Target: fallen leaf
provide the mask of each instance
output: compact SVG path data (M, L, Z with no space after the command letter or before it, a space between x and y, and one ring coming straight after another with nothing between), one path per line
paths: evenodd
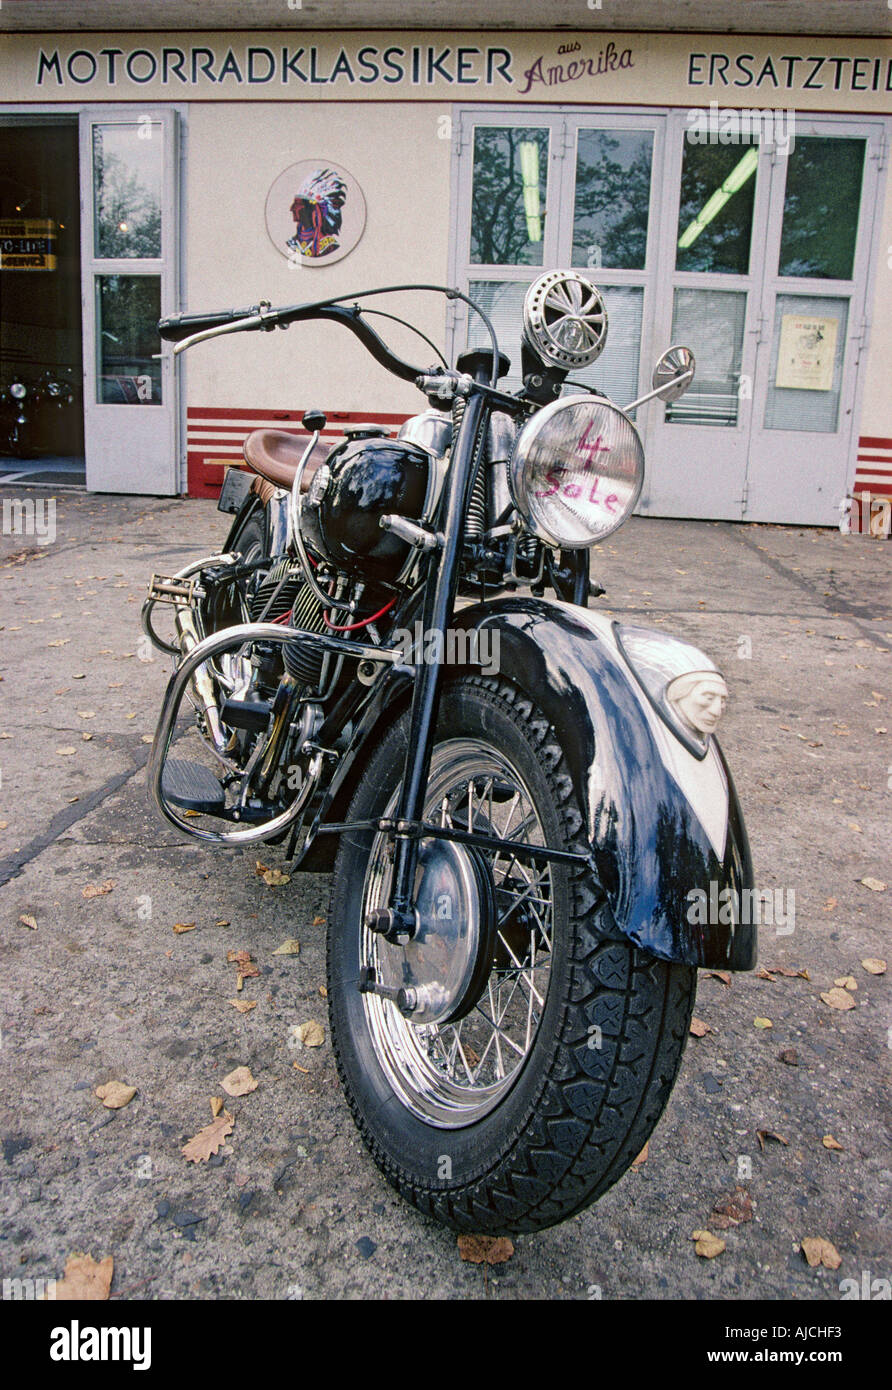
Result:
M282 955L297 955L300 951L300 942L295 939L286 939L277 949L272 952L273 956Z
M514 1255L514 1244L508 1237L495 1237L486 1235L462 1234L457 1237L458 1250L462 1261L477 1264L485 1263L491 1265L504 1263Z
M78 710L77 713L80 718L86 720L95 718L95 711L91 710Z
M754 1206L749 1193L746 1188L739 1184L734 1189L716 1201L713 1210L713 1214L727 1220L731 1224L735 1225L750 1222L753 1218ZM710 1224L716 1224L714 1220L710 1217Z
M825 1134L822 1139L823 1146L829 1150L844 1151L844 1147L838 1142L832 1134Z
M860 881L862 885L875 892L881 892L886 891L887 884L875 878L867 876Z
M823 910L826 911L832 911L838 904L838 900L833 897L826 899Z
M696 1037L702 1037L709 1033L715 1032L711 1026L703 1020L693 1016L690 1021L689 1030L690 1034Z
M756 1028L762 1030L773 1028L773 1024L770 1019L763 1017L755 1017L753 1021Z
M792 1048L788 1048L781 1051L778 1055L778 1060L788 1065L799 1066L798 1053Z
M222 1087L230 1096L237 1097L243 1096L256 1090L259 1083L254 1079L248 1067L241 1066L229 1073L221 1082Z
M36 930L38 925L35 917L30 914L22 914L19 918L20 923L32 930Z
M82 741L92 741L93 737L94 737L92 733L82 732L81 737Z
M228 1002L241 1013L247 1013L257 1007L257 1000L246 1000L230 999Z
M230 925L230 921L227 919L219 919L213 924L217 927L225 927Z
M213 1117L215 1118L219 1116L223 1108L224 1103L222 1097L212 1097L210 1100L210 1105Z
M323 916L314 916L312 923L312 926L316 927L325 924L327 919Z
M117 1081L111 1081L96 1088L94 1093L102 1102L105 1107L111 1109L120 1109L127 1105L137 1093L136 1088Z
M870 975L880 975L886 973L887 965L886 961L880 958L866 958L861 961L862 966Z
M305 1047L317 1047L323 1044L325 1037L323 1026L314 1020L310 1020L294 1028L294 1035Z
M258 859L255 863L255 874L261 877L264 873L269 871L269 866Z
M198 1162L206 1161L219 1150L227 1136L232 1132L234 1121L232 1115L224 1109L211 1123L200 1130L180 1151L188 1161Z
M649 1141L646 1141L643 1148L636 1158L635 1158L630 1166L634 1169L639 1167L647 1161L649 1149Z
M96 1301L103 1301L109 1298L114 1266L113 1256L109 1255L100 1261L95 1261L91 1255L75 1252L66 1260L65 1271L62 1280L56 1282L54 1296L55 1300Z
M714 978L718 979L721 983L727 987L731 987L731 976L730 972L722 971L709 971L710 975Z
M302 1066L297 1062L295 1060L292 1064L293 1068L305 1074L310 1074L310 1069Z
M855 1002L848 991L841 988L836 987L820 994L821 1000L831 1008L843 1011L856 1007Z
M178 922L174 924L173 929L174 933L181 934L195 929L197 923L193 922Z
M760 1146L760 1150L764 1151L766 1140L772 1140L788 1147L789 1141L777 1133L764 1129L757 1129L756 1133Z
M290 882L290 875L287 875L277 868L267 870L261 876L268 886L282 886Z
M82 896L86 899L92 899L107 894L112 891L116 884L116 880L110 879L98 885L86 885L82 891Z
M851 975L845 975L834 980L834 985L848 990L853 992L858 990L857 980Z
M698 1229L691 1234L695 1242L695 1253L702 1258L711 1259L722 1253L726 1247L725 1241L706 1229Z
M0 830L4 830L9 826L9 822L5 820L0 820Z
M325 999L328 995L327 987L324 985L319 985L318 990L319 994Z
M56 754L60 756L73 756L77 750L72 746L65 746L56 749Z
M822 1237L805 1237L800 1243L802 1252L811 1268L820 1265L832 1270L838 1269L841 1264L841 1257L836 1249L830 1241Z
M762 967L756 973L756 978L764 979L770 982L775 982L774 976L774 972Z

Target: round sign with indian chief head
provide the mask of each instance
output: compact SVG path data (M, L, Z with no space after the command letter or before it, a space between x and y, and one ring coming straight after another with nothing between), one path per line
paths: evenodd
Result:
M349 254L361 237L365 227L366 205L361 188L351 174L342 167L319 158L290 165L275 181L268 192L266 204L266 223L269 236L276 248L293 264L316 266L331 264Z

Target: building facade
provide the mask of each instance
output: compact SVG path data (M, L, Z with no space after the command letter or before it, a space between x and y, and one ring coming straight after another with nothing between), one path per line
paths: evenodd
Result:
M836 525L854 492L892 497L892 202L888 174L892 95L892 41L874 38L561 32L20 33L0 39L2 170L0 218L3 372L68 362L83 379L82 425L87 487L100 491L214 495L249 429L265 424L295 429L308 406L324 409L332 438L347 421L397 423L424 404L412 386L396 382L333 325L295 325L286 333L232 335L175 358L154 326L163 313L298 302L395 283L456 284L490 313L512 365L508 388L519 385L521 306L526 286L546 268L573 267L592 277L605 293L611 325L605 354L583 377L623 404L648 389L654 358L673 341L690 344L698 362L694 387L674 406L652 401L638 412L649 465L640 510L651 515ZM380 308L406 315L451 358L480 333L464 305L420 294L382 299ZM381 319L382 333L414 361L433 358L404 328Z

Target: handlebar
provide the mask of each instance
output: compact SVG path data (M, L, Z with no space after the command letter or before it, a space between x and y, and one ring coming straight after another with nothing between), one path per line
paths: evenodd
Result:
M432 369L411 364L396 355L362 317L362 310L357 303L345 304L347 300L399 291L432 291L467 302L483 320L493 344L493 388L497 382L498 343L490 320L477 305L458 289L435 285L420 284L389 286L324 300L274 309L264 302L246 309L231 309L209 314L176 314L159 320L158 330L162 339L176 343L175 352L182 351L194 341L235 331L268 331L278 326L284 328L297 321L320 320L340 323L351 331L382 366L400 379L412 382Z

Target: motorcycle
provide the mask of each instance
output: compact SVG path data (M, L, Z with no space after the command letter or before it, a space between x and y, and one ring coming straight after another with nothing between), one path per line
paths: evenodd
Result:
M392 374L419 387L429 404L391 437L376 425L352 428L327 452L319 443L326 416L309 410L302 419L309 438L258 429L244 443L246 471L230 469L219 505L235 515L224 550L151 582L142 617L146 634L175 660L148 764L149 789L163 818L205 845L283 844L298 870L332 871L326 970L330 1034L342 1086L363 1140L386 1177L416 1208L461 1231L533 1231L579 1213L618 1180L640 1152L664 1109L682 1061L699 968L745 970L755 965L755 929L741 909L753 887L750 854L737 794L715 734L728 691L713 661L687 642L591 610L590 550L631 516L643 485L644 451L631 415L647 399L677 400L695 374L691 351L673 346L658 362L650 391L624 408L569 375L594 363L607 341L607 315L601 293L577 272L550 271L531 284L523 304L522 389L499 389L509 367L486 313L457 289L405 285L296 305L166 317L158 327L177 352L222 335L318 321L342 324ZM482 320L490 344L423 368L399 358L366 321L368 298L401 290L432 290L466 302ZM158 633L156 609L169 604L176 635ZM191 757L171 756L175 736L194 746ZM195 707L189 733L179 716L185 699Z
M33 410L34 400L34 387L29 387L16 373L0 395L0 414L2 418L2 435L0 439L0 451L18 458L27 459L35 456L36 452L33 439L33 424L26 405L27 400Z

